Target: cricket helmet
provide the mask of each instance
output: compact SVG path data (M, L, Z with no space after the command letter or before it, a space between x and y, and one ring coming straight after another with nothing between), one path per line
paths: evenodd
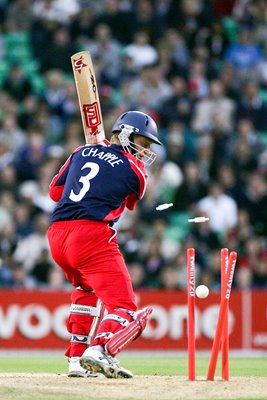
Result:
M157 126L154 120L148 115L142 112L136 111L129 111L122 114L116 121L112 129L112 133L119 133L118 138L122 147L126 151L130 153L136 158L142 160L143 163L147 165L151 165L156 158L156 153L141 146L134 142L134 136L137 135L142 136L149 139L154 143L162 145L157 136Z
M136 111L128 111L119 116L114 125L112 129L113 133L117 132L121 132L123 125L127 125L132 127L133 131L132 133L146 137L153 141L155 143L161 145L161 143L157 136L158 132L157 126L154 120L148 115L142 112Z

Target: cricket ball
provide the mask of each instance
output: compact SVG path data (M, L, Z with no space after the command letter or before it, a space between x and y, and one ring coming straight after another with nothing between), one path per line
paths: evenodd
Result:
M207 286L203 285L199 285L196 289L196 295L198 298L202 298L202 299L207 297L209 294L209 290Z

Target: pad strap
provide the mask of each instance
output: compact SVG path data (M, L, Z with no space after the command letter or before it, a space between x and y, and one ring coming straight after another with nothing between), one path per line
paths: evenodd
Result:
M70 309L70 314L79 314L92 316L97 317L99 316L100 310L96 307L89 306L85 305L76 304L72 303Z
M107 314L102 320L102 322L108 320L112 320L116 322L117 322L123 326L127 326L129 323L129 321L127 319L120 316L116 314Z
M87 344L87 339L88 339L87 335L72 334L70 341L73 342L85 344Z

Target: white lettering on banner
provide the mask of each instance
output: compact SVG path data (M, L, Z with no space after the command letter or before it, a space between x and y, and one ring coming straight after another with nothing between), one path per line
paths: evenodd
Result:
M5 312L0 306L0 338L5 339L10 339L14 336L16 328L24 337L35 340L44 338L53 331L57 336L63 339L69 339L69 334L66 329L66 320L69 314L69 305L61 305L51 312L46 306L39 304L30 304L25 306L10 305Z
M30 304L23 306L12 304L4 311L0 306L0 338L10 340L15 334L16 329L25 337L34 340L43 339L52 332L58 337L62 339L69 339L69 334L66 328L66 320L69 314L69 304L60 305L51 312L45 305L39 304ZM187 305L173 305L168 309L158 304L150 304L153 308L153 312L142 335L143 339L154 340L159 340L165 337L175 340L185 337L186 333L187 309ZM219 304L208 306L203 312L196 307L195 313L196 317L196 339L203 335L209 339L213 339L215 333L219 309ZM232 332L235 321L233 313L229 310L229 331Z
M143 331L142 336L144 338L152 340L156 340L161 338L168 334L169 328L169 320L168 315L165 308L161 306L152 304L153 311L151 315L151 318L148 322L145 330ZM152 327L151 320L155 321Z
M63 305L58 307L57 307L52 315L52 329L58 337L62 338L63 339L69 339L70 335L67 331L66 328L66 319L68 318L69 314L69 306Z
M16 323L18 319L20 308L18 305L14 304L10 306L9 306L5 314L1 307L0 308L0 338L7 339L11 338L14 334L16 327Z
M30 304L21 310L19 321L19 329L22 334L26 337L32 339L39 339L48 335L50 331L51 327L50 322L50 315L49 310L45 307L41 305ZM34 319L34 325L32 322Z
M143 338L151 340L158 340L167 335L174 340L180 339L186 335L187 306L177 306L177 305L170 307L169 312L162 306L152 304L153 311L149 320L147 326L142 335ZM214 306L207 307L202 314L198 308L195 309L196 323L195 325L196 329L196 338L199 338L202 334L210 339L214 338L218 316L219 310L219 305L212 305ZM234 317L231 311L229 309L229 332L232 332L234 324Z
M256 333L253 337L253 344L256 346L267 346L267 334L263 333Z
M209 339L213 339L214 338L216 329L219 311L219 305L213 305L209 307L208 307L202 315L201 324L201 330L203 331L203 335Z
M219 305L212 305L214 306L209 306L202 315L201 321L201 325L200 329L203 335L209 339L213 339L214 338L217 324L219 311ZM234 316L230 309L229 311L228 320L228 329L230 334L233 330L234 326Z
M170 308L169 315L170 324L169 335L170 338L175 340L175 339L183 337L184 333L185 333L185 329L187 318L188 313L187 312L187 307L186 305L184 306L174 306ZM200 324L198 323L199 317L199 312L197 308L195 311L195 318L196 322L195 326L196 332L196 337L200 336Z

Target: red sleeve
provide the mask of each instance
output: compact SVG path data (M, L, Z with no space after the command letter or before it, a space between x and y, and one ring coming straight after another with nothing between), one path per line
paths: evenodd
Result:
M64 185L56 185L57 180L58 176L58 173L52 180L49 187L49 193L50 197L53 201L57 202L61 199L64 188Z
M139 160L137 160L133 161L133 160L129 158L130 166L137 176L139 180L139 193L137 193L138 198L141 199L144 195L146 188L147 175L143 164L142 162L135 162Z
M53 178L50 184L49 189L49 194L52 200L56 202L57 202L61 199L64 188L65 180L65 176L63 176L67 174L64 174L67 170L70 163L70 158L68 158L68 159L65 163L61 168L59 172Z
M139 182L139 191L134 192L127 196L126 201L126 207L130 210L134 210L138 202L144 195L146 188L147 174L144 165L141 161L137 160L131 156L126 157L129 159L130 165L133 171L134 171L138 178Z
M133 193L129 195L128 195L126 199L126 207L130 210L134 210L139 200L136 194L137 193Z

